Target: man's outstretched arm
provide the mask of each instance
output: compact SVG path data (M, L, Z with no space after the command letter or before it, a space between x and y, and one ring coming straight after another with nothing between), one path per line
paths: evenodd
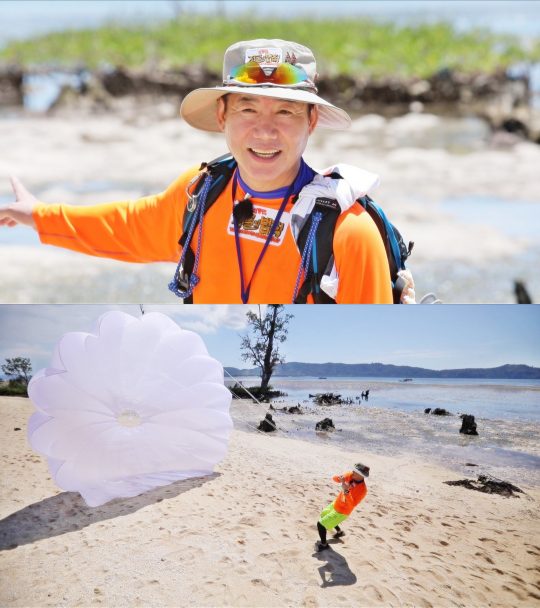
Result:
M34 209L39 203L38 199L29 192L23 185L17 177L11 175L10 179L13 191L15 195L15 201L5 205L0 205L0 226L4 226L13 227L19 224L28 226L32 228L36 229L36 224L33 217L33 213Z

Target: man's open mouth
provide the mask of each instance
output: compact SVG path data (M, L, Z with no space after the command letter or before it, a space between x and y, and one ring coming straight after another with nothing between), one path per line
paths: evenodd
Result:
M275 157L280 154L281 150L259 150L251 148L248 148L251 154L252 154L258 158L265 159L271 159Z

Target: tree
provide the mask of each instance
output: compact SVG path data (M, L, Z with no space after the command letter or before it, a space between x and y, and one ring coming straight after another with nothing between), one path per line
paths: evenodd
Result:
M263 318L261 314L260 306L258 315L251 311L247 312L249 328L249 333L241 339L241 356L244 361L249 361L261 368L261 393L266 391L272 374L277 364L284 363L285 357L279 353L279 344L285 342L288 333L287 326L290 320L294 315L284 313L284 305L269 305Z
M13 376L15 381L27 386L31 378L32 367L30 359L25 357L16 357L14 358L6 358L6 363L2 365L2 371L8 376Z

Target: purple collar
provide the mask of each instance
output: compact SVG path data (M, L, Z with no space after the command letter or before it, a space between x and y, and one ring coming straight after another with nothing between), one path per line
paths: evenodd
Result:
M262 192L255 191L246 184L242 178L238 169L238 183L242 189L246 194L250 194L253 199L282 199L288 191L290 186L285 187L270 191ZM316 172L301 159L300 168L292 186L292 190L293 194L298 194L302 189L306 185L314 179Z

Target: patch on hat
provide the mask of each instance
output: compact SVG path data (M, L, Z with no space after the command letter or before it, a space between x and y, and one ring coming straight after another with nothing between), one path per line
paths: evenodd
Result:
M277 66L282 63L282 49L274 47L270 48L252 48L246 50L245 59L245 63L254 62L258 63L261 68L266 75L270 75Z

